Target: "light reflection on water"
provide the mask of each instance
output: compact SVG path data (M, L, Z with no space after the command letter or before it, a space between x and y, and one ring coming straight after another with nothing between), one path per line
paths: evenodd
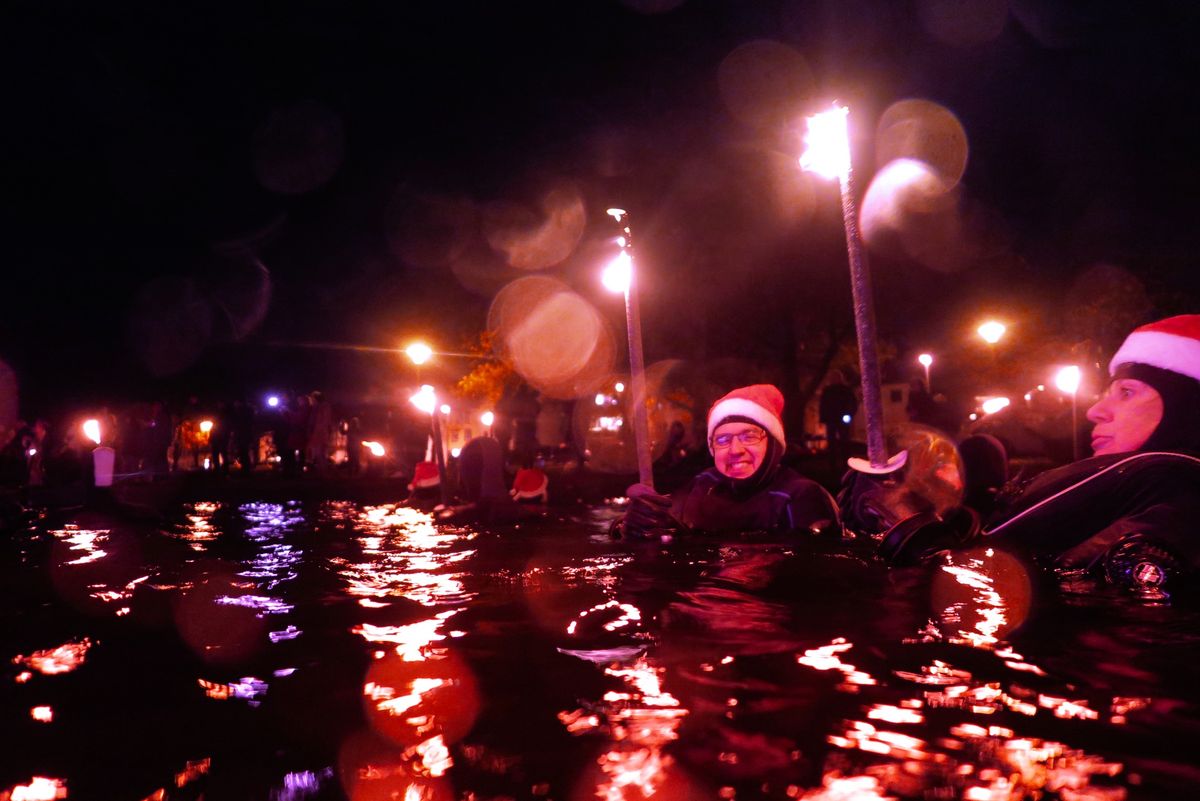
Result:
M1069 679L1061 671L1071 658L1056 639L1025 635L1032 608L1030 580L1017 563L995 553L963 554L926 575L919 594L880 569L797 549L673 543L640 550L596 535L591 524L499 533L442 526L421 511L390 506L266 504L197 504L185 510L187 537L167 529L174 556L141 557L122 529L67 525L43 532L55 547L48 558L68 576L81 576L88 596L125 617L62 614L40 639L32 628L11 648L18 726L33 727L55 753L71 754L71 742L105 743L97 722L142 714L150 738L171 741L175 723L198 733L188 742L188 768L175 750L143 758L164 801L175 797L179 775L200 794L219 770L223 788L247 782L246 797L452 798L663 799L700 798L840 799L1159 798L1139 786L1157 753L1141 740L1177 729L1197 708L1184 689L1158 681L1156 670L1114 651L1107 658L1128 668L1090 683L1084 656ZM245 630L262 645L229 663L173 662L170 612L184 596L197 598L196 616L234 614L259 623ZM20 754L7 794L63 791L101 763L66 756L60 779L30 780L41 768L33 744ZM92 689L149 681L161 681L146 696L163 699L161 717ZM1169 770L1188 770L1187 757L1162 757ZM1158 648L1174 648L1171 638L1159 631Z

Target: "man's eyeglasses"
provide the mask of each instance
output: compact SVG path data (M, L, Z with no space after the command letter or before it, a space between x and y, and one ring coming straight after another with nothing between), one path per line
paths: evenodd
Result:
M713 437L713 444L714 448L727 448L731 446L735 438L741 443L748 446L757 444L763 441L767 436L766 432L761 429L755 428L750 428L736 433L725 433L717 435Z

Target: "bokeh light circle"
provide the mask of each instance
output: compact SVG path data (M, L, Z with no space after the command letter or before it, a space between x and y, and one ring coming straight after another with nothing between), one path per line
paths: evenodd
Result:
M483 216L483 231L488 244L497 252L503 255L507 263L515 268L528 271L544 269L559 264L573 253L583 234L586 216L582 194L574 186L558 186L545 191L538 200L536 206L507 200L494 202L485 206Z
M260 184L273 192L292 195L308 192L328 182L336 173L344 157L345 138L341 119L334 111L315 101L307 100L273 111L254 135L254 173Z
M814 82L811 68L802 54L788 45L772 40L754 40L738 46L724 58L718 68L718 89L726 108L734 118L745 124L757 127L777 125L791 121L801 116L804 106L810 99Z
M942 42L959 47L967 47L982 44L1000 37L1008 18L1010 1L1003 0L918 0L917 11L921 24L930 35Z
M968 157L968 142L964 126L952 112L941 105L923 99L906 99L893 104L882 115L877 126L876 145L876 159L878 164L886 164L897 159L915 159L925 163L950 187L959 183L965 170Z
M611 371L616 351L615 340L608 323L588 301L555 279L532 276L509 283L494 299L488 317L488 327L495 332L504 353L516 372L532 386L549 397L567 399L589 393Z
M479 712L480 703L476 680L468 664L451 650L433 659L409 660L394 652L389 652L369 665L364 679L362 696L364 712L372 729L390 742L405 748L416 746L438 735L447 745L457 742L469 732Z
M423 269L443 268L464 254L477 238L479 226L478 211L473 201L467 198L416 192L402 188L394 194L384 213L384 223L389 249L407 265Z

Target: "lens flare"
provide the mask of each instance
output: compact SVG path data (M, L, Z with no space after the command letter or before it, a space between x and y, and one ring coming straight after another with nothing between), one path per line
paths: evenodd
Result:
M599 383L611 371L615 355L615 341L608 324L588 301L556 280L536 277L514 281L497 295L489 312L489 327L497 332L497 338L516 371L529 383L544 394L554 398L567 399L593 393Z
M810 97L814 83L812 70L802 54L788 45L772 40L755 40L739 45L722 60L717 72L718 86L721 98L730 114L744 124L756 127L776 125L794 120L801 112L801 105Z
M409 266L429 270L444 268L465 254L479 240L479 214L474 202L466 198L416 192L403 187L392 198L383 214L389 250Z
M918 0L917 9L921 24L930 35L943 42L958 47L970 47L991 41L999 37L1008 19L1010 0L973 0L966 2L959 0Z
M305 100L288 107L274 110L256 132L254 146L254 173L260 184L274 193L292 195L306 193L323 185L335 175L343 160L345 140L341 119L334 111L315 101Z
M886 164L898 159L912 159L925 163L949 188L957 185L965 171L969 150L965 129L953 112L938 104L923 99L906 99L893 104L882 115L877 126L876 143L876 159L878 164Z
M504 256L510 266L525 271L545 269L560 263L573 253L582 236L586 220L586 214L582 195L576 187L557 187L544 192L534 206L508 201L498 201L485 207L483 218L483 233L489 245Z

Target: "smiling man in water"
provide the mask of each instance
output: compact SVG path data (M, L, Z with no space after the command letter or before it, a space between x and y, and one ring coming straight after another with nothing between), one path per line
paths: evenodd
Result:
M635 538L684 530L715 532L769 531L841 532L840 516L833 498L817 484L780 464L786 445L782 416L784 401L781 392L773 385L757 384L733 390L712 404L707 420L707 440L715 465L699 474L669 498L640 483L629 488L630 510L614 529Z

